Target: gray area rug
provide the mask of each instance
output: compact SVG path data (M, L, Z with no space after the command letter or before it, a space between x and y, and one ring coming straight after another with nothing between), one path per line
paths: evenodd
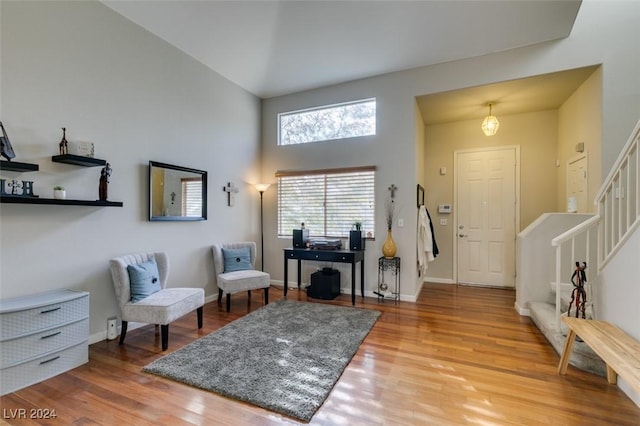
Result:
M246 402L308 422L326 399L337 380L380 315L377 311L305 302L279 300L255 311L192 343L147 365L143 370L152 373Z

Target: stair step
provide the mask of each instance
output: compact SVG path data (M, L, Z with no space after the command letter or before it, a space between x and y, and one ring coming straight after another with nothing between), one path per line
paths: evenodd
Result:
M534 323L551 344L560 356L566 339L567 329L566 325L562 324L562 332L556 332L555 304L543 302L532 302L529 307L530 311L530 316ZM584 343L576 340L573 347L574 348L569 363L580 369L594 373L602 376L606 376L606 369L605 365L599 357Z

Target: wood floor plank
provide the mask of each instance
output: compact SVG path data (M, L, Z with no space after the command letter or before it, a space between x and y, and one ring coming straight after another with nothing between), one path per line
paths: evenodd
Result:
M508 290L425 283L416 303L380 301L373 298L357 298L356 307L380 310L382 314L323 405L311 421L312 425L602 425L640 425L640 409L616 387L608 384L605 378L569 367L571 375L557 376L559 356L528 318L519 316L513 308L515 293ZM0 424L20 425L53 424L94 425L194 425L291 425L299 422L279 414L143 372L142 367L165 354L161 351L159 330L150 325L129 332L124 346L119 346L116 340L91 344L88 364L41 383L0 398L3 414ZM232 299L231 313L215 302L205 305L203 329L197 330L195 312L175 322L170 329L169 353L261 307L263 302L257 296L249 300L239 295ZM10 418L10 409L56 409L57 418L52 420ZM350 295L342 295L332 301L308 300L305 293L292 289L287 298L337 305L351 306ZM282 289L274 288L269 292L271 301L283 298Z

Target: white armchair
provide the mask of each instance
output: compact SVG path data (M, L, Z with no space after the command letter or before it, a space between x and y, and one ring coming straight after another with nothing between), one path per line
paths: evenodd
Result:
M217 280L217 286L219 290L218 297L219 304L222 298L223 292L226 294L226 311L230 312L230 294L246 290L250 298L252 289L264 289L264 298L265 304L268 304L268 294L270 283L270 275L264 272L255 270L256 245L255 242L239 242L235 243L214 244L212 247L215 273ZM228 253L240 253L237 257ZM236 262L240 267L233 267ZM248 256L241 253L244 250Z
M168 336L169 324L175 320L197 309L197 316L198 328L202 328L202 317L204 301L204 290L200 288L166 288L169 269L168 255L163 252L152 252L148 253L137 253L114 258L110 260L110 268L114 285L116 297L121 313L122 324L119 345L123 344L127 330L128 321L161 325L162 351L166 350L168 346ZM139 267L154 258L157 266L158 277L152 276L153 284L157 286L152 294L134 297L132 301L132 292L130 276L128 265L135 265Z

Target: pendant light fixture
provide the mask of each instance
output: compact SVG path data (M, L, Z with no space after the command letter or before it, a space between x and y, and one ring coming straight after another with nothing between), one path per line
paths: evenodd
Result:
M485 117L483 121L481 126L482 130L486 136L492 136L496 134L499 128L499 122L496 116L492 115L492 103L489 103L489 115Z

